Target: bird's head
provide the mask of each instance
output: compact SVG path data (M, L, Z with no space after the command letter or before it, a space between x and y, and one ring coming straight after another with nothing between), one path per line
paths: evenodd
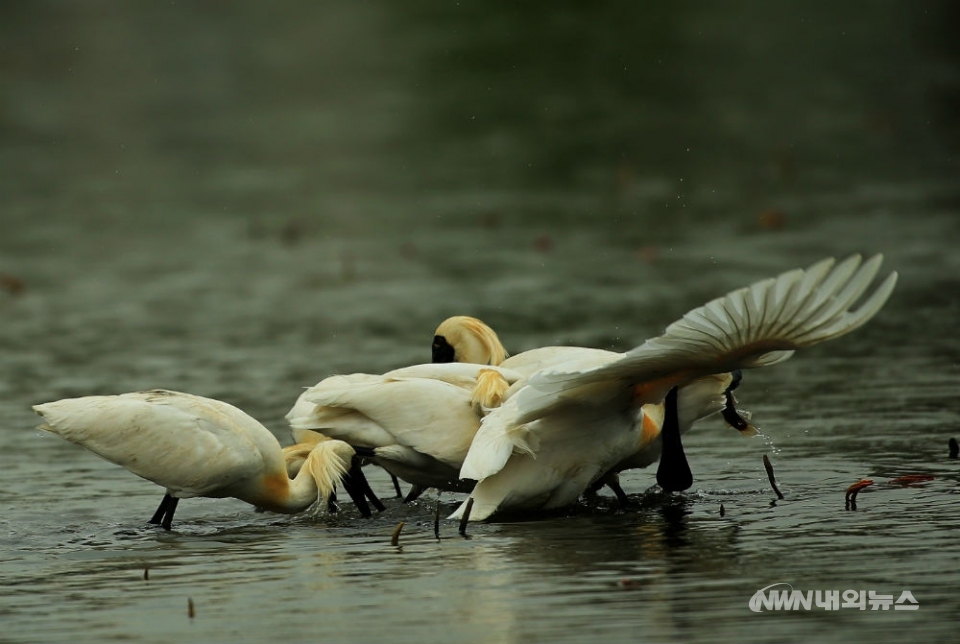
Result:
M443 321L435 332L432 348L432 362L437 363L456 362L499 366L508 356L496 333L479 319L467 316L454 316Z

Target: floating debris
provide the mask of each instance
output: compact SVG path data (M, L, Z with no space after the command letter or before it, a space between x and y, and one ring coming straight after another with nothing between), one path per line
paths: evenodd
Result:
M617 165L615 172L615 179L617 188L620 192L624 192L636 184L637 178L637 171L636 166L632 163L623 161Z
M856 494L861 490L866 487L873 485L874 481L871 479L861 479L861 480L851 485L847 488L846 493L847 498L855 498Z
M392 534L391 539L391 546L399 546L399 537L402 530L406 523L402 521L397 524L397 525Z
M0 273L0 288L14 295L19 295L25 290L25 282L19 277L15 275L3 273Z
M472 496L468 498L465 510L461 519L459 527L459 533L462 537L467 538L466 530L469 519L472 509L474 501Z
M786 224L786 216L783 211L775 209L769 209L760 213L758 217L758 222L761 228L765 230L774 231L782 230Z
M778 499L782 500L785 498L777 485L772 465L767 455L763 455L763 463L773 490L777 494Z
M796 166L794 156L789 148L782 147L776 152L774 161L777 175L779 179L785 182L792 182L796 174Z
M856 510L856 498L858 493L863 489L874 484L873 479L863 479L847 487L845 498L845 508L848 510Z
M408 241L401 244L399 252L401 257L405 259L410 260L414 259L418 256L419 252L418 247L412 242Z
M188 598L188 617L192 620L195 616L195 610L194 603L192 599L193 598Z
M652 264L659 260L660 255L660 251L658 247L653 245L645 245L638 248L635 253L636 258L641 262L647 264Z
M890 481L890 483L906 486L918 483L922 483L931 481L935 479L935 475L923 474L916 474L912 475L906 475L895 478Z
M298 243L302 238L306 231L304 224L298 219L294 217L287 220L280 231L280 238L282 243L288 246L292 246Z
M553 239L547 234L542 234L535 239L532 245L535 251L546 254L552 251L554 246Z
M500 215L498 212L490 211L480 215L479 220L481 226L488 229L495 229L500 227L501 223Z
M951 437L948 442L949 448L949 454L950 458L957 459L960 454L960 446L956 438Z

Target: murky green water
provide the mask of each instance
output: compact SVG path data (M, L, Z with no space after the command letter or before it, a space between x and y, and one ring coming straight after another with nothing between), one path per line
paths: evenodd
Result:
M667 9L517 8L507 4L151 4L48 2L0 8L0 614L0 641L328 641L463 642L952 640L957 607L958 461L947 458L947 438L960 434L960 342L955 335L960 305L960 190L956 165L960 76L952 3L859 3L839 9L695 3ZM749 375L738 394L766 435L744 440L717 421L705 422L685 439L696 481L690 493L667 498L652 490L653 471L624 477L636 507L622 511L608 498L535 520L471 525L466 540L448 523L433 537L434 496L406 508L393 500L379 517L260 514L233 500L184 500L171 534L145 526L162 491L70 444L37 434L29 405L61 397L167 387L230 401L260 419L288 443L283 417L301 389L332 373L376 372L428 359L433 328L449 314L473 314L490 321L513 352L555 342L624 349L652 335L686 310L735 287L826 256L883 252L902 280L886 309L861 332ZM782 581L802 590L911 591L921 606L917 612L844 609L754 613L747 606L756 590ZM864 476L874 479L853 512L844 510L844 489ZM786 498L776 504L760 459L771 456ZM890 482L905 474L932 474L935 480L907 487ZM398 521L407 522L396 548L389 538ZM372 473L373 485L387 495L390 481Z

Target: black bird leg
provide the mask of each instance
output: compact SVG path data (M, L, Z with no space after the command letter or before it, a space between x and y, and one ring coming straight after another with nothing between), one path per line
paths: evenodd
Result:
M661 429L662 449L657 475L657 483L666 491L677 492L685 490L691 487L693 483L692 473L683 450L680 432L677 406L678 388L674 388L670 390L665 399L664 423Z
M361 465L368 462L378 464L376 460L376 449L369 447L352 445L356 454L361 460ZM369 485L366 480L365 476L361 475L365 488L365 492L370 500L379 511L383 511L382 503L370 489ZM397 498L403 498L402 492L398 478L393 474L388 472L391 478Z
M357 507L363 517L369 517L372 515L367 499L374 505L378 511L384 511L385 507L375 495L369 485L362 471L361 462L360 458L355 456L351 462L351 467L342 479L343 486Z
M179 499L167 493L166 493L157 508L149 523L156 525L159 524L163 529L168 531L171 529L172 521Z
M610 472L597 480L586 489L585 494L592 497L596 495L599 490L605 486L609 487L614 493L622 506L630 506L629 498L620 485L618 472Z
M364 495L377 510L378 512L382 512L386 510L385 506L376 495L372 489L362 470L361 461L357 458L356 469L353 475L357 478L361 490Z
M427 488L414 484L411 488L407 495L403 500L404 503L409 503L419 498L426 489Z
M334 514L338 513L340 509L338 504L337 499L336 491L332 491L327 500L327 509L330 514Z
M398 479L394 474L390 474L394 487L396 495L396 498L403 498L401 487Z
M160 525L166 530L170 530L173 515L177 506L179 499L166 492L150 521L153 524Z
M168 493L166 493L157 508L149 523L156 525L160 524L163 518L166 513L167 507L174 498Z
M465 538L469 538L466 532L467 527L474 502L474 498L471 496L467 499L464 512L459 525L459 534Z
M603 478L603 482L614 492L619 502L623 506L630 506L630 501L627 495L622 488L619 482L619 477L617 473L612 473L607 475Z

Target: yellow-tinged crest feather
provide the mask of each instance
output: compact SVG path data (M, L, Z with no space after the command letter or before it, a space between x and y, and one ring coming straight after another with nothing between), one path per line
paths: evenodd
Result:
M489 410L500 406L510 386L509 382L498 371L491 369L482 369L478 373L470 403L482 410Z
M495 331L479 319L467 316L453 316L443 321L436 330L435 335L444 337L449 345L455 349L455 361L478 364L487 364L495 366L501 364L509 355L500 341Z
M328 440L317 444L309 454L304 462L303 467L315 481L318 491L318 501L326 501L334 491L337 484L347 472L350 466L350 460L354 453L352 448L342 441Z

